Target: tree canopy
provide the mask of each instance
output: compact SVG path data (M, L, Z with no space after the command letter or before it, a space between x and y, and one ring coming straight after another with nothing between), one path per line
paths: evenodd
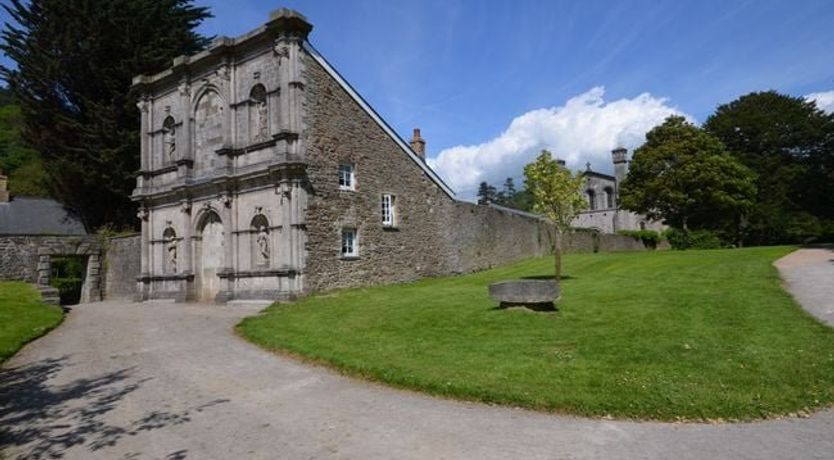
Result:
M757 174L758 193L749 217L749 241L755 244L794 242L820 232L821 220L834 220L834 115L823 113L812 101L768 91L750 93L720 107L705 122L704 129L721 140L732 154Z
M555 230L555 279L558 284L561 277L561 255L563 251L564 236L571 230L571 224L575 217L587 207L587 202L581 190L586 179L580 174L573 174L552 157L549 151L543 150L536 160L524 167L525 186L532 196L533 211L541 214L551 221Z
M162 71L176 55L196 53L207 45L208 41L194 30L210 14L206 8L193 6L191 0L115 0L101 1L79 0L11 0L5 7L12 19L3 29L0 49L16 64L16 68L0 67L0 75L8 84L21 108L26 141L40 154L49 177L48 183L52 196L77 212L90 231L108 223L120 227L136 225L135 208L129 197L134 186L134 175L139 167L139 115L135 105L137 96L131 89L132 76Z
M628 175L619 189L622 206L627 209L645 214L651 219L663 220L668 225L682 229L701 228L732 232L731 239L737 239L746 214L752 206L756 190L754 183L755 177L751 171L728 153L721 141L688 122L683 117L672 116L646 134L646 143L635 151Z
M0 88L0 171L9 177L9 182L8 186L13 195L44 197L48 195L45 173L38 153L27 144L23 138L23 120L20 109L16 104L10 92L4 88Z

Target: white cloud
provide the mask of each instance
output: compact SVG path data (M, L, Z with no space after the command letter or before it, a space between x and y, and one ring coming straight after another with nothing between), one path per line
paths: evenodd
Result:
M644 142L646 132L672 114L686 115L667 104L667 100L644 93L632 99L623 99L607 102L603 98L605 91L603 87L596 87L567 101L564 106L533 110L515 118L500 136L478 145L457 146L443 150L428 162L462 198L473 198L479 183L484 180L498 187L508 177L521 177L523 166L531 161L542 149L547 148L557 157L565 160L570 169L580 169L590 160L594 169L600 171L612 171L610 151L620 145L631 150Z
M817 102L816 103L817 107L826 112L830 113L834 113L834 90L831 91L812 93L805 96L805 99Z

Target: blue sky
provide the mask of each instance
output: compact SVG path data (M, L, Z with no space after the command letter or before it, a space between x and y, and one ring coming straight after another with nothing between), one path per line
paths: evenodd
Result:
M829 0L807 1L511 1L404 1L306 1L200 0L196 3L210 6L216 16L201 27L205 34L236 36L264 22L270 10L285 6L299 10L315 25L309 40L403 137L408 138L413 127L421 127L433 165L465 196L479 179L500 182L503 175L520 176L520 167L542 147L550 147L576 168L591 160L598 169L609 170L608 151L619 143L631 148L638 146L646 129L670 113L681 113L700 123L718 106L750 91L772 89L798 96L834 91L834 3Z

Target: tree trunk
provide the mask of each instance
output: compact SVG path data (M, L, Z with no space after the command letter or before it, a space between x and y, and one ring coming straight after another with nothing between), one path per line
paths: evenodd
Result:
M562 269L563 235L559 229L556 229L555 234L554 267L555 271L554 278L555 283L558 287L560 284Z

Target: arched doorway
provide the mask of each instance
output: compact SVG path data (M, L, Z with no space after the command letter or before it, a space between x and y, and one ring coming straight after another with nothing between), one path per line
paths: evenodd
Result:
M213 302L221 287L220 280L218 273L225 266L224 253L224 240L225 234L222 221L215 212L210 211L202 216L198 230L198 235L196 255L197 295L201 302Z

